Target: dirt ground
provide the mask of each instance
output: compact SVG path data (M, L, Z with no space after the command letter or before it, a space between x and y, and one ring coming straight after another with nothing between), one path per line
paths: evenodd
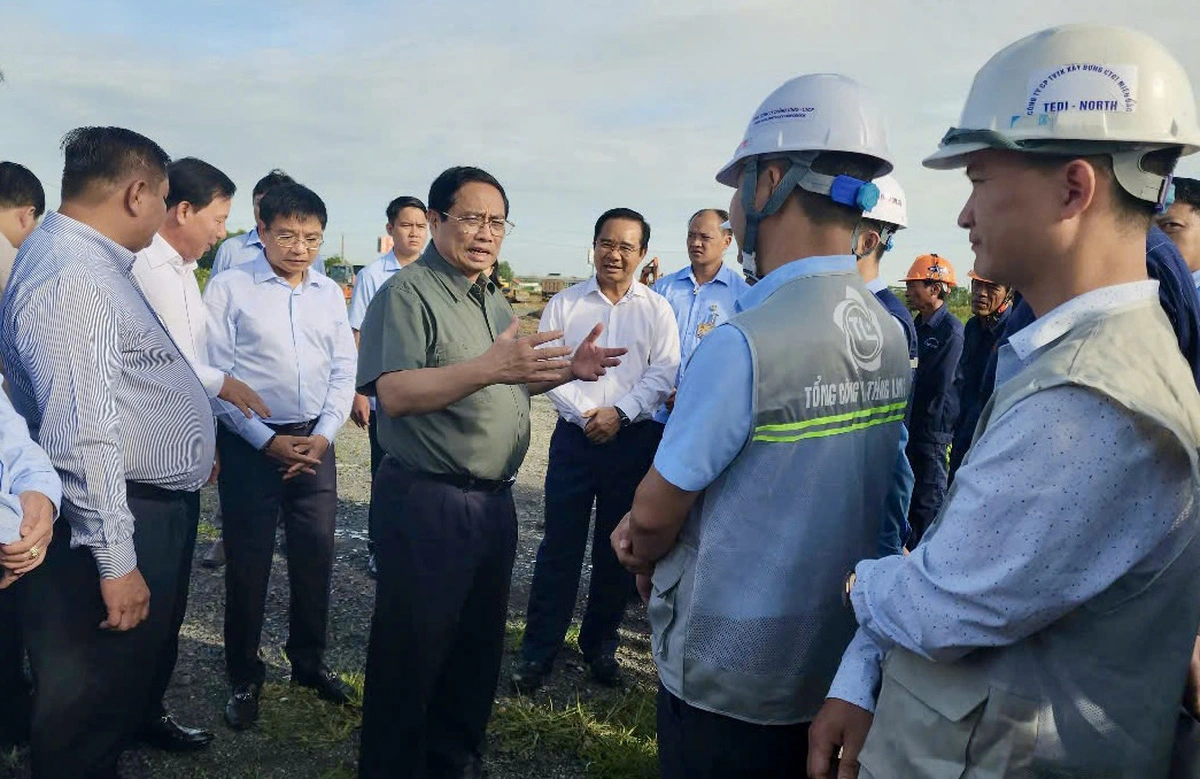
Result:
M182 630L179 662L168 695L168 705L181 723L213 730L218 738L209 748L195 755L170 755L144 748L127 752L121 763L123 777L353 777L359 743L353 716L298 694L287 682L289 670L281 649L286 639L288 592L286 562L276 551L261 649L269 662L268 689L262 704L263 726L238 734L223 724L222 709L229 693L223 669L222 634L224 592L223 573L199 566L208 543L197 543L187 618ZM369 491L369 448L366 433L348 423L336 440L339 487L339 502L327 661L335 671L360 675L364 667L375 584L367 574L366 521ZM542 518L542 489L550 435L557 416L546 398L534 398L532 444L514 492L519 518L519 545L510 602L510 620L523 624ZM572 756L541 750L519 758L489 744L488 775L500 779L583 776L583 764ZM638 603L630 606L623 631L627 640L620 654L630 682L644 689L654 684L654 670L648 656L644 608ZM558 704L601 694L589 681L578 653L565 648L545 694ZM514 656L508 651L496 698L500 702L511 697L507 678ZM28 771L20 756L10 756L0 774L25 777ZM202 504L202 529L215 510L215 491L206 487ZM312 735L326 718L333 735ZM307 707L303 716L285 710L292 705ZM588 569L586 561L580 592L586 594ZM284 723L282 727L266 727L268 720Z

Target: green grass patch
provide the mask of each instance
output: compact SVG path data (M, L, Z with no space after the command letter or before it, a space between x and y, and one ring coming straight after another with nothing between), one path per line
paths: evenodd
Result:
M540 700L521 697L502 700L495 706L489 729L498 750L526 760L547 751L578 757L584 764L585 776L595 779L654 779L659 776L657 759L655 694L644 686L636 686L620 694L584 701L577 698L573 703L557 706L548 699Z
M221 536L221 530L211 522L202 518L199 522L197 532L197 541L210 543L218 540Z
M326 750L344 744L361 724L362 715L361 708L364 677L360 674L341 674L341 678L353 688L352 701L349 706L338 706L322 700L310 689L287 683L269 683L264 685L260 701L260 725L264 733L273 740L298 744L309 749Z

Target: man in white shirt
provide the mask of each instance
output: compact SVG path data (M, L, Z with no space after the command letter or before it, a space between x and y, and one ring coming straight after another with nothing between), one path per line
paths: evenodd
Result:
M541 685L563 640L574 608L592 507L596 508L589 598L579 637L579 647L595 681L609 686L619 683L619 667L615 661L619 626L631 587L631 576L623 570L607 540L632 503L635 490L651 465L664 426L652 417L672 392L680 360L679 330L669 301L633 278L647 251L651 228L638 212L620 207L603 213L595 225L594 239L596 276L553 297L539 322L541 331L563 330L563 344L574 349L600 320L605 344L621 344L630 350L621 364L593 383L571 382L548 392L560 417L551 441L545 487L545 535L539 548L531 590L520 664L511 681L519 691L531 691Z
M226 723L239 731L257 721L259 696L266 671L259 650L277 523L281 513L288 539L286 552L291 593L289 637L284 650L291 664L293 682L316 690L323 699L344 704L349 699L347 686L324 664L337 502L337 480L333 441L349 414L354 392L356 355L342 290L332 279L311 272L328 218L324 203L313 191L294 183L271 189L260 203L265 251L254 261L212 278L204 293L209 325L209 360L258 389L273 409L271 420L245 416L222 400L213 402L218 420L217 447L224 465L218 483L226 515L222 529L226 553L225 656L233 691L225 710Z
M207 364L206 314L195 273L198 258L225 235L225 224L236 185L219 169L194 157L173 161L168 168L169 188L166 217L150 246L137 254L131 270L152 309L200 380L209 398L219 397L237 406L246 415L270 416L259 395L242 382ZM178 649L178 635L186 605L186 590L195 541L194 529L181 563L185 567L180 579L185 589L173 618L171 637L164 649L160 672L161 688L153 690L146 722L140 735L143 742L168 751L188 751L203 748L213 739L213 733L180 725L167 713L162 698L173 671Z

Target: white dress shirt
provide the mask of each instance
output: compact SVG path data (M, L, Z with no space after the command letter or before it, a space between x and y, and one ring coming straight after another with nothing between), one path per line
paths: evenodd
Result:
M583 428L588 422L582 414L599 407L617 407L633 422L651 418L673 389L680 360L680 342L675 314L666 298L635 281L624 297L614 304L600 291L597 280L593 277L554 296L547 305L540 320L539 331L562 330L565 338L550 345L577 348L597 323L603 323L604 329L597 342L599 346L628 348L619 366L610 369L596 382L570 382L547 393L563 419Z
M322 436L332 443L349 414L353 398L357 357L343 293L338 283L310 271L295 289L279 277L261 253L256 261L231 268L210 279L203 297L208 311L209 363L248 384L271 410L270 424L285 424L318 420L312 434ZM247 419L236 407L218 399L213 402L218 420L257 449L264 447L274 433L258 416Z
M207 364L206 312L195 275L197 263L185 261L166 239L156 233L151 245L136 255L132 271L144 295L183 355L192 366L210 398L215 398L221 391L226 374Z

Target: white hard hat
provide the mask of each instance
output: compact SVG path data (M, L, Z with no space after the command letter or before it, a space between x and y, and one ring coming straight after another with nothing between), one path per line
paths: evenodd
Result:
M907 219L906 200L904 191L895 177L889 174L872 181L879 190L879 198L874 208L863 213L863 218L881 222L902 229L908 226Z
M937 151L923 161L928 168L946 169L964 166L966 155L986 148L1004 148L1034 152L1077 154L1114 154L1114 170L1121 185L1137 198L1160 201L1166 188L1164 177L1140 172L1140 157L1157 148L1181 147L1183 155L1200 150L1200 138L1195 97L1188 77L1178 61L1157 41L1141 32L1113 26L1069 25L1044 30L1017 41L996 54L977 73L957 127L947 132Z
M762 103L751 118L741 142L730 160L715 176L718 182L731 187L737 187L737 167L746 158L762 155L785 155L790 152L851 152L877 158L883 163L881 173L889 173L892 168L882 113L870 92L855 80L836 74L810 74L791 79L771 93Z

